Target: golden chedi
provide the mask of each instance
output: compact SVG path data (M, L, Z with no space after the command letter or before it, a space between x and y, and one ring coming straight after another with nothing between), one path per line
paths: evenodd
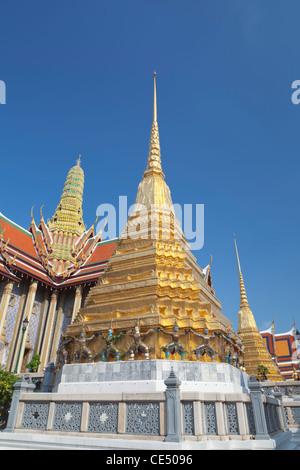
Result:
M254 374L258 380L262 378L256 368L261 365L266 367L270 373L267 374L268 380L275 381L280 381L284 380L277 365L272 359L267 349L263 339L258 329L252 312L250 309L248 302L243 278L240 263L235 236L234 235L234 240L236 252L239 274L240 296L240 309L238 315L238 334L241 338L243 342L245 354L245 364L246 372L250 375Z
M217 353L213 358L208 354L201 355L201 361L225 361L226 332L232 328L232 324L221 312L221 304L215 296L211 285L203 279L203 273L191 251L174 212L170 190L165 181L165 176L162 170L160 145L157 118L156 91L156 78L154 74L154 95L153 118L147 167L138 189L134 209L103 274L95 286L90 290L85 303L85 307L80 310L73 324L68 327L67 336L78 336L83 326L87 335L99 334L98 338L90 346L95 358L105 345L104 340L118 336L116 344L120 352L120 359L127 360L131 355L132 337L129 333L134 331L137 325L141 333L149 332L143 338L144 343L149 347L151 359L161 359L166 357L165 347L180 335L179 340L186 360L198 360L195 352L203 340L201 336L206 329L210 337L210 347ZM169 355L170 359L180 359L179 348L176 353ZM143 355L136 355L135 359L146 359ZM111 354L105 360L116 360Z

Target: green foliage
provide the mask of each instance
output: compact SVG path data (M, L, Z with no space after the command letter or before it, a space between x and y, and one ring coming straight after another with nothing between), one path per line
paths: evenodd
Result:
M257 370L258 373L262 376L264 380L267 380L267 374L271 373L270 372L266 366L262 365L258 365Z
M41 357L37 354L33 356L31 360L25 367L34 372L36 372L40 364L41 364L40 358Z
M3 365L0 365L0 416L1 414L1 409L5 408L10 402L12 398L13 392L13 385L18 381L19 377L11 372L5 370Z

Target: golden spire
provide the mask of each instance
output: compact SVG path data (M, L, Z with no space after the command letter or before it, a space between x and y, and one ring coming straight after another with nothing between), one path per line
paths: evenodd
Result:
M154 173L164 178L164 175L162 171L161 162L161 155L160 148L159 133L157 119L157 106L156 83L156 73L154 70L154 81L153 104L153 121L151 130L149 152L147 169L144 175L145 176L149 175Z
M233 234L234 238L235 247L237 259L238 267L239 271L239 275L240 293L240 299L241 303L240 306L241 308L245 307L249 308L248 300L247 299L245 287L240 264L238 252L236 241L235 234Z
M161 163L161 159L159 135L157 119L156 71L154 74L154 82L153 113L153 120L151 130L149 152L147 166L147 168L143 175L143 179L139 185L136 200L136 207L139 211L139 203L151 209L154 206L167 208L173 212L173 205L171 197L170 190L165 181L165 176L162 170Z

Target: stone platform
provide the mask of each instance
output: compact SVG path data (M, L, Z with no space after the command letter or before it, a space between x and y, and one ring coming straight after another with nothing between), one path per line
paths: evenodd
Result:
M171 367L181 382L181 391L197 392L232 393L249 393L248 386L249 376L243 372L226 363L212 363L185 361L161 360L140 360L136 361L103 362L88 364L75 364L65 365L57 374L53 392L62 393L86 393L135 392L140 393L165 392L164 380L170 375Z
M15 384L12 404L6 429L0 435L0 448L57 449L179 450L198 449L297 449L297 438L293 439L288 426L296 423L300 402L292 400L287 407L280 392L274 391L273 395L265 396L263 386L254 378L228 364L165 360L119 362L65 365L57 375L54 389L52 385L54 365L49 364L41 392L34 391L35 386L23 377Z

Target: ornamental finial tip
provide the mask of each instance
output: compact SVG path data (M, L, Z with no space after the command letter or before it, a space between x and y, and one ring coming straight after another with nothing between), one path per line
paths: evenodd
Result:
M157 107L156 90L156 73L154 70L154 87L153 104L153 122L156 122L157 120Z

